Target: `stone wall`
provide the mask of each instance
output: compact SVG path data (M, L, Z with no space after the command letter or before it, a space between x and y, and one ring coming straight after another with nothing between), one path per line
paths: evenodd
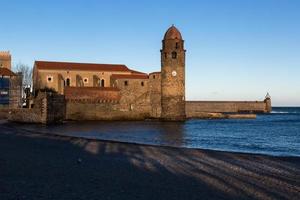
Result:
M133 79L125 78L119 78L116 80L111 79L114 83L114 86L118 88L120 91L120 96L121 96L119 104L120 111L125 111L123 112L131 111L139 113L145 113L149 114L150 112L151 107L149 91L149 81L148 77L146 78L137 78Z
M40 123L47 124L59 122L63 121L65 118L65 101L64 96L56 94L50 93L44 93L40 92L38 96L34 99L34 107L30 109L28 108L11 109L8 118L9 121L19 122L26 123Z
M267 113L271 111L270 104L268 104L266 100L264 101L187 101L186 104L186 114L188 118L193 117L195 117L202 114L203 113Z
M9 111L9 109L8 108L4 106L4 107L0 105L0 120L7 119Z
M151 108L150 112L151 118L160 118L161 114L161 73L159 72L155 72L150 74L149 75L149 88L150 96Z
M118 88L66 88L66 119L69 120L142 120L150 117L150 110L151 106L150 102L148 79L119 79L113 84L118 84ZM125 80L127 82L125 85Z
M146 113L127 110L121 110L120 108L120 104L118 103L112 103L108 102L104 103L98 103L78 102L67 102L66 107L66 119L69 120L83 121L86 120L136 120L142 120L150 117L147 113Z
M10 82L9 97L9 107L12 109L21 108L22 106L22 73L17 73L17 75L10 78Z
M101 87L66 87L65 90L65 97L67 101L79 101L98 102L116 102L120 101L120 94L119 89L115 88L111 88L105 87L107 88Z
M46 104L46 108L44 107L41 109L46 113L43 113L43 121L48 124L51 123L61 122L64 120L65 120L66 111L66 107L65 98L63 95L48 93L44 93L45 96L43 98L43 104L41 105L45 106Z

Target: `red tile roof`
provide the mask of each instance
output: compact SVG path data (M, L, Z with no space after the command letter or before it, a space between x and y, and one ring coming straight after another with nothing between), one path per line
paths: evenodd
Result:
M147 74L130 74L132 75L128 74L130 75L120 74L113 74L112 73L111 78L116 79L147 79L149 78Z
M148 75L155 74L161 74L160 70L159 72L153 72Z
M0 76L16 76L16 74L12 72L12 71L6 68L0 68Z
M78 70L97 71L117 71L130 72L133 70L130 70L127 66L119 64L102 64L86 63L82 63L62 62L58 62L40 61L35 61L35 65L37 68L37 69L56 70Z
M146 75L146 73L141 72L133 70L130 70L132 74L141 74Z

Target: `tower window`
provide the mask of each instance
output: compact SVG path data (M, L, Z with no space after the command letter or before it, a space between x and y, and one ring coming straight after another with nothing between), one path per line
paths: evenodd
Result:
M177 58L177 53L176 52L172 52L172 58L175 59Z
M156 78L154 74L153 77L154 80Z
M127 86L128 86L128 81L124 81L124 85Z
M101 81L101 87L105 87L105 80L103 78Z
M144 82L141 82L141 86L144 86Z
M88 83L88 78L84 78L84 83Z
M164 53L165 58L167 58L167 53Z
M179 47L179 43L176 43L176 44L175 48L178 49Z

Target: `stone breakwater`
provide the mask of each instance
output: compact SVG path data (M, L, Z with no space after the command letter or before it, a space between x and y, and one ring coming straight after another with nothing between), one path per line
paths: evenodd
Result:
M243 114L233 113L235 114L218 113L200 112L196 113L198 114L189 115L191 114L187 113L187 118L190 119L256 119L256 114Z

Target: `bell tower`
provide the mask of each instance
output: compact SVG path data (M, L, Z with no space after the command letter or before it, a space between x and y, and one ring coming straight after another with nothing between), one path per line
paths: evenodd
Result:
M184 41L178 29L173 25L167 31L162 42L161 59L161 103L162 109L161 116L162 120L171 121L184 121L186 117L185 108L185 56Z

